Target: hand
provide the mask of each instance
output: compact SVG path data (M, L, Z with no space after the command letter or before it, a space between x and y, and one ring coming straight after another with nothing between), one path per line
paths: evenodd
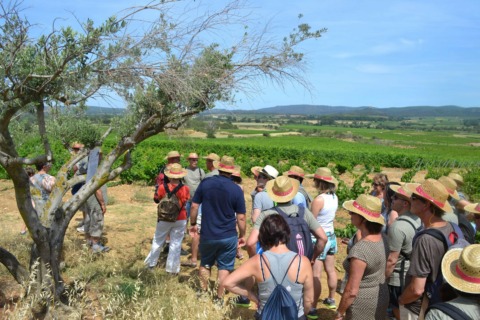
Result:
M341 242L344 244L348 245L348 244L350 240L349 238L342 238Z
M100 206L103 214L105 214L107 210L106 207L105 203L101 204Z
M246 241L244 237L240 237L239 239L238 237L238 245L239 249L240 247L244 247L246 245Z
M192 238L193 237L198 233L198 229L197 225L193 225L195 226L191 226L189 230L189 234Z

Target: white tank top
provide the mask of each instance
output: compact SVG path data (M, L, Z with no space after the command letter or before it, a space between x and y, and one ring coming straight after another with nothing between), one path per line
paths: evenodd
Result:
M333 223L338 206L338 197L333 194L324 194L317 195L324 199L324 205L317 216L317 220L325 232L329 232L334 233L334 228Z

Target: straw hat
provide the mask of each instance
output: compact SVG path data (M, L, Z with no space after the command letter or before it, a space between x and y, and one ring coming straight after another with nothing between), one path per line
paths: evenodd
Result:
M369 195L362 194L355 200L347 201L343 203L343 208L348 211L353 212L361 216L367 220L371 222L377 223L383 225L386 223L381 213L382 204L380 199L376 197Z
M321 168L317 168L316 173L307 175L308 178L312 178L332 183L337 187L338 185L338 181L332 174L330 169L326 167L319 167Z
M250 169L250 171L255 175L253 176L257 177L262 169L262 167L260 166L255 166Z
M198 159L199 157L197 153L191 153L189 154L187 159Z
M290 178L286 176L280 176L272 180L268 181L265 188L270 198L275 202L281 203L285 203L290 201L294 198L298 191L300 184L298 180Z
M447 176L453 179L457 184L458 186L462 186L464 183L463 177L460 174L452 172Z
M408 183L404 186L414 194L428 201L432 204L440 209L445 212L452 212L453 210L448 201L449 194L443 184L438 181L434 179L428 179L419 185Z
M411 192L410 190L405 187L403 187L400 185L394 185L392 184L388 187L392 190L399 196L404 199L410 202L411 200L410 198L412 193ZM410 186L411 184L413 188L418 186L421 184L417 183L410 183Z
M170 151L165 158L165 160L172 158L180 158L181 156L179 152L177 151Z
M467 205L464 207L464 211L466 211L475 214L480 214L480 203L474 203Z
M229 173L233 173L235 169L234 158L229 156L224 155L221 159L216 167L219 171L221 171Z
M182 167L181 165L177 163L174 163L172 164L166 168L164 173L168 178L173 179L180 179L186 176L187 174L187 170L183 168Z
M306 177L305 176L305 173L303 169L301 167L297 166L293 165L295 166L291 166L289 170L283 173L284 175L291 176L296 176L302 178Z
M211 153L206 156L202 158L205 159L206 159L214 161L220 161L220 157L216 154L215 153Z
M458 200L460 199L459 195L456 189L457 189L457 183L452 178L445 176L443 176L439 178L438 181L443 184L450 196L455 199Z
M448 250L443 257L441 266L444 279L455 289L465 293L476 294L480 294L480 244L473 244L463 248L459 248Z
M232 174L232 176L234 176L240 178L240 182L242 181L241 172L241 167L236 165L235 164L235 168Z
M260 173L262 173L266 175L271 179L275 179L277 178L279 173L277 169L270 165L266 165L266 166L262 168L259 172Z
M76 141L72 143L71 148L74 149L82 149L84 148L84 144L81 143L77 141Z

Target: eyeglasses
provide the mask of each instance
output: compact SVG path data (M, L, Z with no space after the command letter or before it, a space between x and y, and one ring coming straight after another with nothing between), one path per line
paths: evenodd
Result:
M372 186L377 187L375 186L380 186L380 184L378 183L372 183Z
M412 193L411 199L412 201L417 200L421 201L422 202L426 202L426 200L413 194Z
M267 175L266 177L266 175L261 173L261 174L258 175L258 179L269 179Z

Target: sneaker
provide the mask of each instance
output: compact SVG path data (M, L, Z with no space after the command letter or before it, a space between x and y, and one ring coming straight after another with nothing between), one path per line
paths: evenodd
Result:
M247 298L239 295L233 299L233 303L237 306L239 307L243 307L247 308L250 307L251 301Z
M77 232L81 233L85 233L84 226L83 226L76 228Z
M337 308L335 304L335 300L330 298L326 298L323 302L327 307L327 308L331 309L335 309Z
M108 246L104 246L98 243L94 243L96 244L93 244L91 248L92 248L93 253L105 253L111 250L110 249Z
M181 249L181 256L185 256L189 255L189 252L183 249Z
M307 318L310 319L318 319L318 315L317 310L316 308L312 308L307 315Z

